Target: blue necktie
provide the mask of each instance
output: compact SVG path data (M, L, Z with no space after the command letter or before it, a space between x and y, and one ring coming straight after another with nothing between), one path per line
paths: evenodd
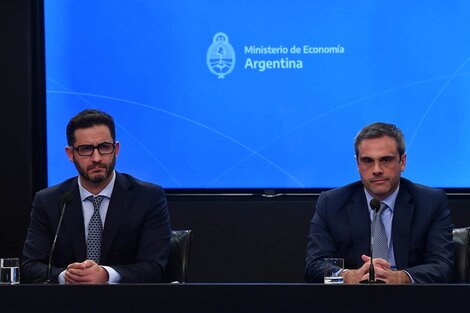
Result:
M94 211L88 225L88 235L86 244L87 246L87 253L86 251L87 258L92 260L99 264L100 263L101 241L102 232L103 228L99 210L101 204L103 200L104 196L90 196L85 199L93 202Z
M385 203L381 202L381 207L375 218L375 222L373 226L373 235L374 233L373 242L373 258L381 258L389 261L388 248L388 240L384 225L382 221L382 215L383 211L387 209L388 207Z

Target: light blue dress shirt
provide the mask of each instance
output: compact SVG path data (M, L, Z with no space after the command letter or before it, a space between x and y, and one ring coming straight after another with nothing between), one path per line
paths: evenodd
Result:
M388 240L389 263L392 271L397 269L396 264L394 253L393 245L392 228L393 217L395 206L396 199L399 191L399 185L396 190L381 202L387 204L388 208L383 211L380 217L385 228L386 233ZM370 202L374 197L364 188L365 193L369 209L371 222L372 224L374 214L374 210L370 206ZM404 271L410 278L413 284L415 282L412 276L406 271Z
M399 186L394 192L385 199L380 202L387 204L388 208L384 210L379 218L381 218L385 228L386 233L388 240L388 248L389 256L388 254L390 264L392 270L396 270L396 265L393 248L393 241L391 229L392 228L393 214L394 211L396 198L399 190ZM370 202L374 197L364 188L369 209L370 217L372 224L374 214L374 210L370 206Z

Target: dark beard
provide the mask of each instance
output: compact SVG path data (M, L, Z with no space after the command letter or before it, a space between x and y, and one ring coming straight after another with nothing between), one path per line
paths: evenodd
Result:
M115 167L116 157L115 153L111 162L108 167L107 165L103 163L98 163L94 165L96 165L107 168L105 174L100 176L96 176L92 179L87 173L87 171L80 167L78 163L77 163L74 158L73 162L77 170L82 178L90 183L97 185L98 184L104 181L110 176L113 171Z

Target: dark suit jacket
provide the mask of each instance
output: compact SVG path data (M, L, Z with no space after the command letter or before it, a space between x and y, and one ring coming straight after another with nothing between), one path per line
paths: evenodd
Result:
M395 205L392 226L393 246L397 270L406 270L414 278L417 283L446 283L451 281L453 273L453 258L452 223L446 195L443 191L416 184L402 177ZM363 265L361 255L369 255L370 239L370 216L362 182L356 182L349 185L324 192L319 196L308 236L305 278L307 282L323 282L322 260L327 257L342 257L345 261L345 268L356 269Z
M160 282L162 278L162 273L166 266L169 251L170 233L170 223L167 202L162 188L156 185L140 181L129 175L116 173L116 179L108 209L102 236L101 255L101 264L113 267L121 276L121 283L135 283ZM77 178L72 178L58 185L37 192L34 199L31 214L31 221L27 234L23 250L22 269L22 282L36 283L45 281L47 276L47 266L53 240L57 227L63 204L64 193L69 191L73 194L73 198L67 206L53 256L52 280L57 281L59 273L63 271L69 263L80 262L86 260L86 242L81 202Z

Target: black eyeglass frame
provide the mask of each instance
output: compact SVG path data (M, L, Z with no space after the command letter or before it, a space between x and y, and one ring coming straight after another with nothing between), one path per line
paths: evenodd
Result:
M97 151L102 155L108 155L114 153L116 145L116 142L113 143L109 142L103 142L97 145L80 145L76 147L72 146L70 146L71 149L77 151L78 155L83 156L89 156L93 155L95 150L99 150ZM103 147L109 145L113 146L112 147L112 151L104 153L99 149L103 149ZM80 150L86 148L92 149L90 153L84 154L81 153Z

